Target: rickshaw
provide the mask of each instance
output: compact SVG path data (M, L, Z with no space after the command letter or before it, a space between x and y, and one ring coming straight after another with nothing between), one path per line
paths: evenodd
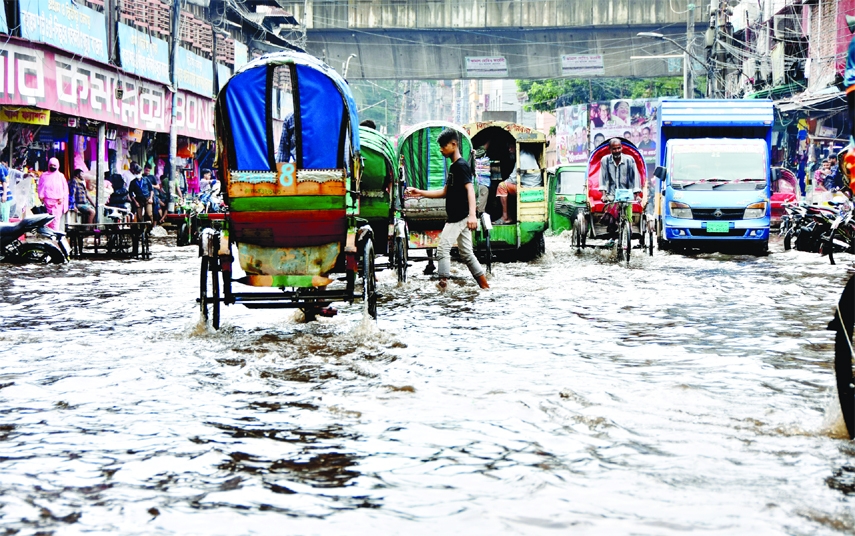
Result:
M225 215L222 229L203 229L200 238L201 273L199 301L203 318L207 318L209 305L213 312L212 327L219 328L220 304L240 304L250 308L299 308L309 320L336 312L330 307L333 302L353 302L357 294L356 279L361 276L361 294L367 314L376 318L375 260L372 228L359 217L360 142L355 102L346 83L334 70L308 54L286 51L265 55L245 65L227 82L217 97L215 112L219 168L229 211ZM233 250L244 276L233 278ZM245 291L232 289L236 283L249 288ZM283 122L277 119L293 108ZM290 144L294 150L283 151Z
M552 168L548 171L550 189L549 200L549 228L556 235L568 230L572 232L572 241L574 246L580 250L586 246L588 214L587 189L587 168L584 163L563 165Z
M470 161L473 143L467 133L458 126L451 123L436 121L430 121L415 125L402 133L398 139L398 151L400 166L400 183L396 191L402 200L400 218L394 223L396 236L407 236L407 247L403 251L403 266L400 266L399 279L406 276L406 260L427 260L428 264L424 271L425 275L435 272L434 254L439 243L440 235L446 221L445 199L413 198L403 199L402 192L408 186L426 190L436 190L444 187L448 170L451 164L440 152L437 139L442 131L447 128L455 130L458 134L460 151L463 159ZM416 258L409 257L408 249L426 249L426 257Z
M785 212L785 206L792 203L799 203L799 189L798 180L795 174L789 169L782 167L771 167L772 176L771 187L772 194L770 199L771 205L771 225L776 226L781 224L782 218Z
M507 253L518 260L532 260L545 252L544 233L548 226L548 178L546 172L546 137L541 132L518 124L498 121L469 123L463 127L472 139L472 144L478 154L484 153L483 158L489 159L491 164L491 179L484 211L494 223L480 226L480 231L476 233L476 247L487 250L487 255ZM507 203L508 222L501 219L505 210L502 203ZM507 190L507 196L498 196L500 190ZM505 186L500 188L504 180Z
M375 241L375 253L388 255L389 267L395 269L401 282L405 281L407 260L406 235L402 233L395 234L396 209L400 209L400 204L395 202L403 197L396 190L399 186L399 166L394 146L388 138L376 130L365 126L360 126L360 149L363 165L360 186L360 217L365 218L372 229Z
M588 160L587 172L588 182L587 186L588 216L588 238L603 239L609 238L608 225L619 219L614 205L606 206L602 199L602 193L599 189L600 162L603 157L610 154L609 140L594 149ZM650 231L650 224L643 213L641 203L634 200L631 205L632 216L631 221L632 238L639 238L641 247L646 250L652 255L652 235ZM624 156L633 159L643 192L647 184L647 169L642 154L632 142L623 138L615 138L621 141Z

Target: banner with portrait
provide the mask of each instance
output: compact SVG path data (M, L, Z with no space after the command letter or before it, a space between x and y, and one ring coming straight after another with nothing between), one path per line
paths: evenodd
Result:
M656 156L656 141L658 136L657 113L658 103L656 99L615 99L617 100L592 102L589 109L591 140L591 150L613 137L621 137L629 140L637 147L648 162L655 162Z
M586 162L588 157L588 132L587 125L588 121L587 106L583 104L564 107L556 109L556 131L557 153L557 164L560 165L573 163Z

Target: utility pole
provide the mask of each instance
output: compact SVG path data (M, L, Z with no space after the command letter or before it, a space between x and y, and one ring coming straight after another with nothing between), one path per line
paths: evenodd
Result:
M177 156L177 120L176 122L178 100L177 95L178 90L177 85L177 70L176 66L180 39L180 22L181 4L180 0L173 0L172 9L171 29L170 68L170 80L172 96L172 106L169 136L169 158L171 181L176 181L175 184L180 184L179 178Z
M694 99L694 81L692 60L688 52L684 53L684 98L689 99ZM695 4L689 3L687 6L686 50L691 50L694 37L694 16Z

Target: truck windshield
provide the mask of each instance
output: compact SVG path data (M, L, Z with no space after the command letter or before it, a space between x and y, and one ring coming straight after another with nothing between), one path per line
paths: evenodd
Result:
M673 184L687 185L705 182L721 183L740 182L766 182L766 145L743 139L741 144L702 144L682 145L674 148L672 160L670 177Z

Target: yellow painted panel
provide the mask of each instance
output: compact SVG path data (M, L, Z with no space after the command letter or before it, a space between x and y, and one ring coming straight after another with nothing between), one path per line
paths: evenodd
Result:
M277 172L246 172L230 171L227 178L227 186L229 197L235 198L242 197L260 197L306 195L346 195L345 183L346 177L344 170L295 170L293 164L280 164Z

